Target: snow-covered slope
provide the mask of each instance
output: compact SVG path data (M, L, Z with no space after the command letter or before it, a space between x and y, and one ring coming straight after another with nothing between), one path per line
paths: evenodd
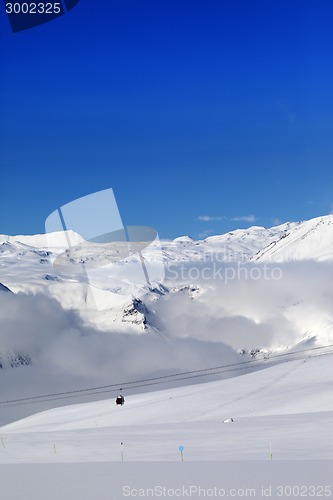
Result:
M255 258L257 260L279 262L310 260L323 261L333 261L333 215L317 218L290 226L286 231L282 233L280 238L273 241L259 252Z
M333 386L332 354L278 364L257 372L225 380L151 393L127 396L124 407L116 407L113 399L109 400L54 409L0 428L6 448L0 455L1 463L72 461L120 461L120 442L124 442L125 460L165 460L178 461L178 444L184 445L186 460L269 459L269 443L271 442L275 459L333 459Z
M32 247L42 249L53 248L57 248L63 246L68 237L73 245L80 244L85 240L82 237L73 231L63 231L65 232L31 235L18 235L14 236L0 235L0 244L10 244L15 245L16 243L20 243L28 247Z

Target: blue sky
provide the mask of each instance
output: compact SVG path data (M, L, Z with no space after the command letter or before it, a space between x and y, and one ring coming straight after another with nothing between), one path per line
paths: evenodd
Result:
M333 5L331 1L160 0L142 1L81 0L74 9L61 18L32 29L13 34L2 4L0 12L0 45L1 53L0 96L1 126L0 159L0 234L30 234L44 232L45 218L58 207L87 194L112 187L125 225L152 225L164 239L188 234L194 237L222 233L235 228L256 225L270 226L280 221L301 220L330 213L333 209L333 97Z

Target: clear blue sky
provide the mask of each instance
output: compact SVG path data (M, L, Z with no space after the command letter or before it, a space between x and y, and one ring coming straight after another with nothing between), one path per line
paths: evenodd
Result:
M329 213L333 210L333 5L332 1L256 0L120 0L82 0L75 8L61 18L32 29L12 34L2 2L0 12L0 39L1 61L0 90L1 131L0 158L0 234L44 233L44 220L56 208L77 198L102 189L113 187L125 225L151 225L165 238L187 234L197 237L255 224L269 226L280 220L301 220Z

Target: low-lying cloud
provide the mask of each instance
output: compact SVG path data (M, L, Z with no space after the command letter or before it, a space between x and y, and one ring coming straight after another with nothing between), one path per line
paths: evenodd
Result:
M240 361L238 350L290 348L302 340L317 336L321 343L333 343L333 293L331 281L333 265L329 263L301 262L278 265L281 272L281 279L245 279L245 275L227 282L217 279L205 280L199 271L198 277L171 279L167 269L167 281L170 291L155 301L152 295L142 298L150 310L148 321L151 325L149 333L133 334L133 330L128 330L103 332L85 323L77 312L64 309L56 300L40 294L0 294L0 355L5 356L10 352L31 356L32 366L0 370L0 389L1 399L30 396L62 390L72 390L99 385L116 384L143 378L211 367ZM247 269L261 269L256 265L247 263ZM192 265L198 269L205 263Z
M12 369L4 367L0 372L0 400L4 401L22 397L28 397L62 391L68 391L103 385L120 384L146 378L215 366L238 361L237 354L222 342L218 346L209 339L196 337L175 336L170 333L133 334L133 330L103 332L83 323L78 313L64 309L56 300L42 295L24 294L3 294L0 298L0 355L3 359L10 354L20 354L31 358L33 364ZM0 424L36 411L37 406L27 407L1 408ZM50 405L70 404L77 402L64 400ZM110 397L117 389L117 385L110 394L105 394L99 397Z
M238 264L210 263L211 273L207 272L209 264L182 265L169 267L167 277L181 276L183 283L198 288L197 296L189 301L187 290L180 291L167 297L157 305L157 314L164 322L164 330L171 328L174 335L188 336L219 342L224 342L235 349L250 349L257 348L276 349L280 347L291 347L303 339L317 336L320 342L333 342L333 290L331 284L333 265L329 263L301 262L295 263L267 265L243 264L241 271ZM221 273L217 273L215 265L221 267ZM210 275L211 279L204 279Z

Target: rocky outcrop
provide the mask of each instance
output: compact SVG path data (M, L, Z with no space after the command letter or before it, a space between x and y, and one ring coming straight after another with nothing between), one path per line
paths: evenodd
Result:
M32 364L32 361L29 355L11 352L7 352L6 354L1 354L0 352L0 369L9 368L16 368L22 366L26 366Z
M130 323L141 326L143 329L147 329L147 316L149 313L149 311L143 302L139 299L133 299L130 305L124 308L123 313L122 322Z

